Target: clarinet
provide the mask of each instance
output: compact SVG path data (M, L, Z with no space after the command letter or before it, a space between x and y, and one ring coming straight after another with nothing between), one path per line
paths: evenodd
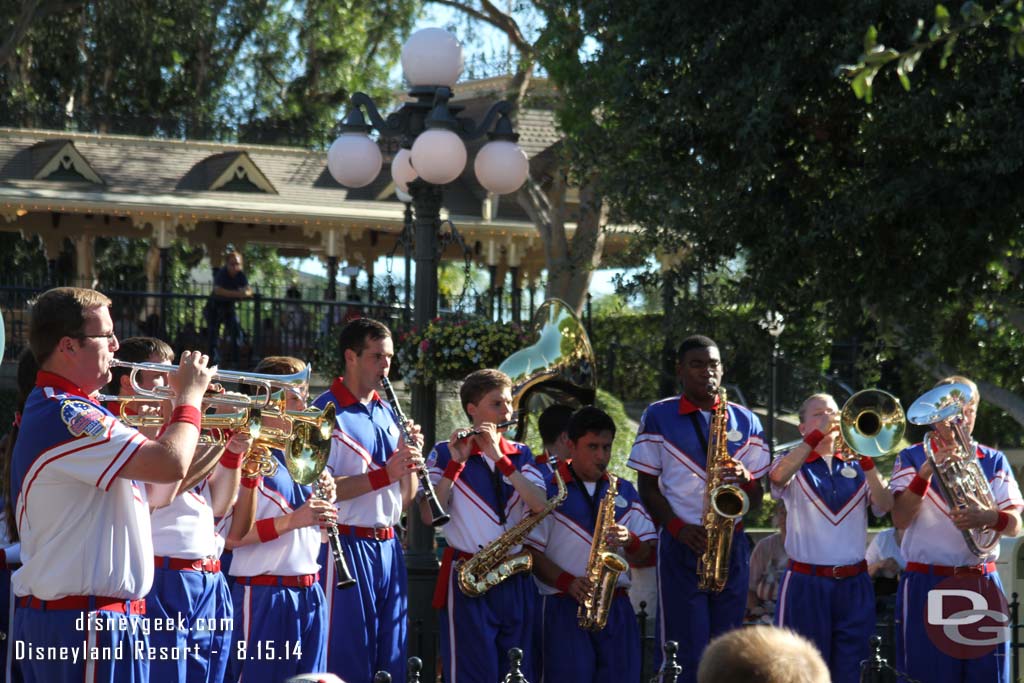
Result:
M333 558L337 580L336 588L340 590L356 585L356 579L352 576L344 556L340 542L336 522L331 522L325 529L327 534L328 542ZM326 500L326 497L319 483L317 481L314 486L314 495L321 499Z
M445 512L437 498L435 490L425 466L420 466L417 471L419 485L423 492L430 507L432 518L431 525L435 527L446 524L450 519L450 515ZM386 376L381 376L380 382L385 392L386 398L396 415L399 429L406 444L413 444L414 442L406 424L407 420L402 410L392 385Z

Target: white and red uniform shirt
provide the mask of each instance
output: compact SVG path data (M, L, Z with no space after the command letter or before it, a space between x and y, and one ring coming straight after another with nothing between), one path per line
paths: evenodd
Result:
M557 466L567 489L566 499L529 534L526 543L543 553L563 570L577 577L585 576L593 539L597 511L610 487L607 475L594 484L592 493L586 483L574 478L567 462L560 462ZM657 534L652 520L642 505L636 490L630 481L618 478L615 508L615 522L624 526L642 542L656 540ZM558 589L538 580L537 585L542 596L559 593ZM619 574L616 586L621 587L631 586L629 570ZM547 497L552 498L557 492L557 486L552 477L548 481Z
M448 505L451 521L443 528L450 547L472 554L488 544L522 519L528 511L519 494L504 476L495 469L495 463L477 450L465 463L464 468L452 487ZM543 489L544 482L534 463L532 454L525 444L507 441L502 437L499 443L500 449L531 484ZM451 458L448 441L437 443L427 459L431 481L437 486ZM509 552L518 552L521 546L517 546Z
M707 440L710 412L700 410L683 395L654 402L644 411L638 432L627 463L633 469L659 478L659 489L671 505L674 515L687 524L700 524L702 519L706 484ZM728 403L727 448L731 457L744 465L754 480L767 473L770 462L760 423L756 415L739 405Z
M13 574L12 583L16 595L52 600L67 596L90 595L139 600L149 592L154 576L153 550L149 511L142 486L117 476L148 438L117 420L110 412L89 399L83 391L60 376L41 371L26 404L12 462L12 494L21 542L22 567Z
M321 409L330 401L336 405L336 422L326 469L335 477L362 475L385 468L388 458L397 450L400 434L393 411L375 392L369 403L365 404L355 398L339 378L333 382L331 389L314 400L313 406ZM400 482L396 481L384 487L347 500L337 500L338 523L366 527L392 527L400 521L403 508Z
M948 566L966 566L996 560L999 554L999 543L988 556L979 558L970 551L960 530L956 529L949 516L949 507L941 494L935 481L937 475L933 474L927 491L916 516L904 533L900 548L905 561ZM997 506L1001 510L1020 510L1024 505L1021 493L1005 454L1000 451L981 445L976 445L977 461L987 480ZM894 463L894 472L889 485L894 494L903 493L927 458L921 443L902 450Z
M232 576L247 577L262 575L285 576L298 576L315 574L319 571L318 556L320 550L321 534L318 526L308 526L283 533L273 540L236 547L232 553L232 559L229 571ZM287 471L281 451L273 450L273 454L279 464L274 476L264 477L256 493L257 498L256 521L283 516L301 507L311 494L311 487L296 484ZM231 518L231 513L221 521L222 528L230 528Z
M157 556L187 559L200 559L210 557L218 557L223 544L218 542L215 530L213 513L209 496L209 487L207 480L197 487L183 492L174 498L169 505L152 511L152 523L154 552Z
M864 472L857 462L843 463L838 457L823 458L816 454L806 461L785 486L772 485L772 496L785 502L787 512L785 550L790 559L807 564L839 566L855 564L863 560L867 541L867 509L870 502L870 493ZM781 455L772 467L777 467L781 459Z

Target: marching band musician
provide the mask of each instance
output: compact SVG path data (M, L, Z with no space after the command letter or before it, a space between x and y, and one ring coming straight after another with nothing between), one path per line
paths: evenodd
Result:
M567 405L556 403L549 406L539 415L537 424L543 447L543 452L535 457L535 462L546 482L553 473L555 464L569 457L567 427L570 419L574 412L573 408Z
M185 475L198 442L201 400L214 372L203 353L185 351L169 381L175 393L170 421L162 435L154 441L125 425L94 400L93 395L110 380L110 364L118 345L109 310L112 301L97 291L70 287L47 290L34 301L30 326L30 345L40 367L34 390L27 401L14 454L11 489L22 546L22 567L13 576L14 591L18 598L14 627L15 650L23 649L22 667L26 681L54 682L91 680L117 682L149 680L148 638L143 627L144 597L152 586L154 569L150 517L145 491L136 482L175 482ZM56 658L45 648L65 646L80 656Z
M962 532L972 529L989 528L1006 537L1017 536L1021 527L1021 513L1024 503L1012 469L1004 452L973 442L974 451L966 456L975 458L991 490L996 506L988 510L978 505L952 510L934 483L936 474L921 442L901 451L895 463L890 486L896 497L892 515L895 527L905 529L901 549L907 565L900 577L897 595L897 668L911 678L937 683L964 683L976 681L1008 682L1010 658L1008 637L993 645L991 634L1006 623L997 623L979 628L972 640L982 639L993 646L961 652L933 639L932 627L947 615L932 615L933 597L942 595L935 589L944 587L972 592L994 611L1006 608L994 604L993 598L1002 595L1002 585L994 564L999 552L998 542L990 553L978 558L967 546ZM935 385L964 384L973 392L972 401L963 408L966 434L973 433L980 396L976 384L963 376L950 376ZM941 443L934 457L941 464L957 451L949 425L937 423L933 426ZM956 630L960 639L959 626L939 626L939 631Z
M737 484L748 494L751 508L760 504L763 493L757 480L768 470L769 457L759 420L753 413L738 405L719 406L718 392L724 369L717 344L707 337L698 335L683 339L677 351L677 372L683 395L655 402L646 408L627 465L638 471L638 490L646 508L661 529L657 553L658 596L658 662L666 640L680 643L679 662L683 669L681 681L693 683L701 653L713 637L742 624L747 596L749 545L740 523L736 525L732 541L727 583L722 592L701 591L698 587L697 563L706 549L707 535L703 524L709 427L713 409L728 409L727 448L733 460L725 469L722 482Z
M322 551L321 564L326 566L326 588L331 619L328 640L328 670L349 681L371 681L377 671L387 671L395 681L406 680L407 580L402 545L394 532L403 512L411 505L418 489L417 470L422 464L422 437L414 424L408 429L416 444L410 445L403 441L393 411L376 392L381 377L388 374L394 351L391 332L384 324L364 317L349 322L339 334L339 347L344 357L345 375L335 379L329 391L318 397L312 405L322 409L331 401L336 407L336 421L327 468L337 484L338 535L357 586L338 590L333 562L327 561L327 547Z
M219 559L224 543L215 530L214 519L227 513L238 494L240 457L248 450L249 438L245 432L235 432L225 446L199 446L184 481L167 484L147 484L147 499L152 509L151 522L155 561L154 586L146 596L146 614L149 619L171 620L187 626L183 629L155 629L150 634L151 647L188 654L180 657L153 657L150 663L150 675L155 681L223 681L230 652L231 628L224 626L232 621L233 609L230 589L220 569ZM132 337L122 341L116 355L117 360L171 365L174 353L168 344L153 337ZM128 367L113 368L106 393L129 397L134 393ZM144 391L164 386L165 373L139 369L135 381ZM134 412L130 403L125 406L128 415ZM108 405L116 414L121 405ZM193 487L185 482L198 481Z
M459 589L453 562L466 559L498 538L530 511L539 512L545 505L543 481L527 445L506 440L497 429L498 424L510 420L512 413L511 381L505 373L492 369L481 369L468 375L459 389L463 410L472 422L472 436L462 437L457 429L448 441L436 443L427 461L438 499L452 517L444 532L449 545L445 551L432 605L440 611L441 655L446 683L492 683L506 674L509 667L506 654L510 648L530 645L536 589L528 573L517 573L477 597L468 597ZM522 670L527 679L532 679L533 654L525 651ZM420 502L421 516L429 525L432 514L425 500Z
M230 571L235 580L232 590L235 612L231 659L226 680L279 681L294 675L326 671L326 635L328 616L325 593L319 582L318 557L322 541L320 530L335 518L333 480L326 472L321 474L320 483L327 491L327 500L312 496L311 487L298 484L289 476L283 452L272 448L272 455L277 465L272 475L262 477L248 471L244 484L256 497L256 524L239 541L227 540L233 554ZM292 357L265 357L254 371L261 374L290 375L305 369L305 362ZM288 420L263 413L261 425L262 430L289 430ZM303 399L290 392L285 392L286 410L302 410L306 407ZM248 505L247 497L240 496L236 507Z
M628 594L630 582L628 571L619 574L604 628L593 632L580 627L577 609L593 588L587 576L598 510L610 488L608 469L616 426L606 413L594 407L584 407L572 415L567 426L568 459L560 459L556 465L567 488L567 498L531 532L527 542L534 562L533 573L542 581L540 606L542 634L539 640L544 646L542 680L605 683L639 679L641 666L639 628ZM653 523L641 504L638 493L629 481L618 478L613 518L606 530L605 542L607 550L624 556L627 561L641 563L652 553L657 536ZM549 479L548 498L556 494L557 485Z
M806 399L799 410L801 443L775 460L769 475L773 496L786 504L788 530L784 546L790 559L780 585L775 624L793 630L814 642L830 669L832 681L854 683L860 679L859 663L869 657L869 642L875 628L875 597L865 558L869 503L877 517L892 509L893 498L870 457L844 461L836 454L842 449L838 423L839 408L831 395L820 393Z

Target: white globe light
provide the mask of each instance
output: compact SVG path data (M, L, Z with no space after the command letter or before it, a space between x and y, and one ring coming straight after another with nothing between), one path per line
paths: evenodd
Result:
M409 191L408 184L416 179L418 176L411 163L411 154L408 149L402 148L395 156L391 165L391 174L396 186L406 193Z
M474 169L477 179L484 188L496 194L509 194L519 189L526 180L529 170L529 165L526 155L516 143L504 140L493 140L485 145L477 154L474 165Z
M382 155L377 145L364 133L351 132L344 133L334 141L328 151L327 158L329 172L336 181L345 187L358 188L368 185L379 175L382 164Z
M408 193L398 188L396 190L396 196L399 201L405 203L410 203L413 201L413 197Z
M411 160L414 171L424 180L435 185L444 185L458 178L465 167L467 159L467 152L464 144L457 134L445 129L435 128L425 131L416 138L411 151Z
M401 54L401 62L404 74L410 86L442 86L453 87L463 69L463 61L462 48L454 36L441 28L427 28L413 33L403 46Z

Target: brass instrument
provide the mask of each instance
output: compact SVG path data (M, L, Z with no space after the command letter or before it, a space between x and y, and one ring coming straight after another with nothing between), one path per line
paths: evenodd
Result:
M320 413L318 421L304 421L293 425L293 432L285 462L289 473L297 484L313 486L313 495L325 501L327 497L319 481L328 459L335 415L334 403L328 403L322 411L314 411ZM333 560L337 579L336 588L341 589L352 587L356 584L344 556L339 539L336 522L332 522L326 529L327 537ZM323 424L332 426L324 437Z
M564 500L567 494L566 486L557 470L554 475L557 488L557 494L549 499L541 511L533 515L528 515L458 566L457 582L462 592L469 597L478 597L511 576L532 569L532 557L526 550L509 556L512 548L522 543L529 533L534 528Z
M243 394L231 393L223 397L211 396L204 398L205 403L263 408L271 403L272 395L275 391L286 391L305 398L312 366L307 364L304 369L291 375L280 375L238 372L218 370L210 381L227 382L256 387L258 394L254 397ZM170 374L177 371L178 366L164 363L140 362L130 362L113 359L110 364L111 369L117 367L130 369L129 377L133 394L141 398L152 400L168 400L175 397L172 387L162 386L147 390L138 385L137 372L142 371Z
M416 469L420 488L430 508L432 517L431 525L435 527L445 525L450 519L450 515L444 511L437 496L427 468L424 464ZM383 375L380 378L380 383L385 392L386 397L396 416L396 420L403 439L407 444L411 445L415 442L409 431L406 418L391 383L387 377Z
M973 393L967 385L956 383L936 387L920 396L909 409L907 415L909 422L920 425L933 425L944 422L950 427L957 451L940 463L935 457L939 447L935 440L938 436L934 430L926 434L922 444L926 454L933 466L934 474L933 478L951 510L978 507L992 509L997 507L987 479L977 461L976 446L968 432L963 412L973 399ZM970 551L979 558L988 555L999 544L1000 532L987 528L971 528L962 531L965 542Z
M864 456L872 458L884 456L896 449L905 432L906 418L898 398L884 391L876 389L866 389L852 395L846 402L840 412L839 421L840 432L846 449L859 456Z
M525 420L530 412L538 412L552 402L578 406L593 404L596 396L596 366L594 353L585 328L571 307L562 300L553 298L545 301L536 311L534 321L539 340L527 348L512 353L497 368L512 379L513 409L519 417L519 426L513 438L521 440L524 436Z
M855 393L845 402L833 427L838 426L842 442L835 455L843 460L850 460L862 456L873 458L884 456L897 448L905 432L906 418L898 398L881 389L866 389ZM803 442L802 438L775 446L775 452L786 452Z
M713 413L709 429L703 523L707 536L707 548L697 563L698 587L702 591L722 592L728 579L729 563L736 519L741 518L749 509L749 498L739 486L725 483L723 479L725 466L733 462L728 450L727 434L728 430L728 414L727 393L724 388L718 388L719 404ZM715 391L712 384L708 390Z
M278 429L261 426L259 436L255 438L244 461L252 468L254 462L260 475L273 476L278 468L278 460L271 454L272 449L281 450L285 456L286 467L294 480L300 483L306 479L315 480L317 476L309 477L308 472L320 473L325 466L329 453L330 437L335 419L335 406L330 402L322 410L284 411L283 415L274 415L288 423L288 429ZM325 443L325 448L312 447L314 443ZM325 426L329 428L324 438Z
M621 573L629 569L628 561L621 555L610 550L606 538L611 528L616 524L615 511L618 477L609 474L609 486L598 509L586 574L589 584L587 595L579 605L577 615L580 628L593 631L599 631L605 628L618 579Z
M117 416L122 423L137 428L163 426L170 417L159 411L132 414L128 412L130 405L134 403L156 404L163 407L164 402L148 397L133 395L115 395L97 394L95 398L102 403L118 403L120 407ZM233 430L246 429L254 438L258 438L260 428L259 413L257 409L238 407L237 410L221 413L201 413L200 430L218 429L223 430ZM200 443L208 445L225 443L223 437L203 432L200 436Z

